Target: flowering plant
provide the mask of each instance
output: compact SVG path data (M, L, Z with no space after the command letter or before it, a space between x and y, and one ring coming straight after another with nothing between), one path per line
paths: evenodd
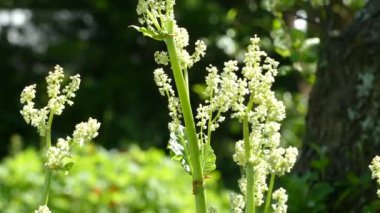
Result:
M205 96L207 97L206 101L197 108L197 113L194 118L190 102L188 70L205 55L206 45L200 40L195 43L195 51L191 55L186 49L189 43L189 36L187 30L178 26L174 17L174 0L139 0L137 7L137 12L141 26L131 26L144 35L159 41L164 41L168 51L157 51L154 55L155 61L160 65L166 66L170 64L174 79L176 91L171 87L172 80L162 67L154 70L154 79L159 89L160 94L168 98L169 115L172 120L169 124L170 138L168 147L171 151L173 159L178 160L184 168L193 178L193 192L195 199L197 212L207 212L204 178L216 169L215 163L216 157L211 146L212 133L225 119L226 113L230 110L232 118L237 118L243 125L243 140L236 142L234 159L238 165L244 167L244 174L238 183L243 195L231 195L232 212L255 212L256 207L261 206L264 202L264 193L268 191L265 204L265 212L269 211L274 185L275 176L280 176L290 171L296 160L298 152L294 147L284 148L280 147L280 122L285 118L285 108L282 102L276 99L271 87L277 74L278 62L268 57L259 47L260 39L255 36L251 41L244 59L245 65L239 74L238 61L229 61L224 64L223 72L219 72L217 68L211 65L207 69ZM273 193L273 199L277 201L272 207L275 212L286 212L287 195L284 189L280 188ZM269 188L266 182L270 175Z
M67 173L73 165L71 158L70 147L76 144L81 145L86 142L90 141L98 135L98 129L100 128L100 124L96 119L90 118L87 122L83 122L76 125L72 137L68 137L65 139L59 137L55 146L53 146L51 142L51 129L54 115L61 115L66 104L71 106L74 103L71 99L75 97L75 92L79 89L80 81L80 75L70 76L70 82L62 89L61 89L64 78L63 68L57 65L54 69L55 70L50 72L46 78L47 88L47 92L49 99L47 106L40 109L36 109L34 100L36 95L36 86L35 84L25 87L21 94L20 102L24 105L20 112L27 124L31 124L32 126L36 127L39 134L45 142L46 149L45 176L45 180L41 200L41 204L35 212L38 213L48 213L50 211L47 205L48 203L50 188L53 171L63 171Z

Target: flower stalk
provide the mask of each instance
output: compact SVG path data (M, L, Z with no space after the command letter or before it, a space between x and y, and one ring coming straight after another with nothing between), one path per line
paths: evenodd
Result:
M270 206L271 202L272 194L274 186L275 179L275 175L273 174L271 174L270 182L269 184L269 188L267 194L265 206L264 213L269 213Z
M43 191L41 201L41 205L47 205L48 203L49 198L51 181L52 177L52 172L50 168L45 167L45 178L43 187ZM44 136L46 143L45 145L47 150L51 147L51 130L54 114L53 112L50 112L48 123L46 130L45 137Z
M25 87L21 94L20 102L24 105L20 112L27 124L29 124L37 128L37 131L40 136L41 147L45 147L46 153L46 161L44 165L45 169L45 178L41 196L41 203L35 213L46 213L50 212L48 206L51 182L52 182L52 176L54 171L62 171L66 173L69 171L74 163L71 160L72 155L70 152L70 147L77 144L81 146L84 143L90 141L98 135L98 130L100 127L100 123L95 119L89 118L88 122L83 122L76 125L72 137L67 137L66 139L58 138L57 143L53 145L51 136L52 126L54 115L61 115L66 104L71 106L74 103L71 99L75 97L75 92L79 89L80 81L80 75L70 76L70 81L66 86L62 88L62 84L64 80L63 68L57 65L51 73L46 77L47 87L47 91L49 99L47 105L40 109L35 108L35 104L34 100L36 92L36 85L35 84Z
M170 36L164 39L169 55L172 70L179 97L184 119L186 132L189 140L190 158L192 171L193 183L193 192L195 197L196 205L196 209L197 213L205 213L207 209L205 192L204 185L204 179L202 170L201 166L200 155L200 150L196 134L195 124L191 107L189 95L187 91L187 87L185 79L180 65L178 56L173 36ZM169 34L173 34L174 30L174 23L172 22L168 24L168 28Z
M255 213L255 202L254 181L254 166L250 163L248 162L245 169L247 181L247 187L246 204L245 213ZM246 159L250 159L251 157L251 148L249 128L248 116L245 116L243 122L243 135L244 143L245 155ZM251 111L252 105L253 103L251 98L250 101L247 107L247 114Z

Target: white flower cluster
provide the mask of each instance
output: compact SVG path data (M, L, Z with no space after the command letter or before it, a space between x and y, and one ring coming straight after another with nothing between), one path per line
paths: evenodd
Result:
M41 136L45 136L46 124L47 126L46 121L48 117L49 111L47 107L46 107L39 109L34 108L35 104L33 100L35 97L36 90L35 92L36 84L25 87L21 94L21 101L20 99L21 104L24 104L23 108L20 112L27 124L31 124L33 126L37 128L38 132Z
M76 125L73 134L73 141L81 146L86 142L88 142L95 138L98 134L98 131L100 127L100 123L97 120L90 117L88 121L86 122L82 122Z
M139 16L140 16L139 20L140 24L144 26L149 30L158 33L165 29L163 29L166 23L166 21L170 20L174 21L173 9L174 3L175 5L175 0L139 0L136 11Z
M36 92L36 84L28 86L22 91L20 101L24 105L21 113L27 123L37 128L38 131L41 136L45 136L46 132L51 129L51 118L48 124L48 115L52 118L53 116L62 114L65 104L71 105L74 103L71 99L75 97L75 92L79 89L80 81L79 75L71 76L68 84L62 88L62 84L64 80L63 68L57 65L54 69L55 70L50 72L46 78L47 86L47 92L49 99L47 106L46 106L41 109L35 109L34 106L35 105L34 100ZM47 160L45 164L46 167L52 170L65 170L66 160L71 157L70 150L71 143L75 143L80 145L95 138L98 134L98 130L100 127L100 123L95 119L90 118L87 122L83 122L76 125L72 138L68 137L65 139L59 138L56 145L49 147L46 154L47 156ZM45 207L39 207L43 209Z
M72 105L73 101L69 99L75 97L75 92L79 89L80 81L80 77L78 74L74 76L70 76L70 82L64 87L61 92L61 85L63 81L64 76L63 72L63 68L58 65L55 67L53 72L49 72L49 74L46 78L47 86L48 97L49 97L48 107L54 114L58 115L62 114L63 109L65 104Z
M286 193L286 190L282 188L278 188L273 194L273 199L277 201L275 204L272 204L273 212L276 213L286 213L287 211L287 207L286 203L288 199L288 197Z
M372 173L372 177L373 179L377 179L378 184L380 184L380 158L379 156L375 156L377 157L374 157L370 165L369 166L370 169ZM377 190L377 194L380 198L380 190Z
M154 58L156 63L159 65L166 65L164 66L168 65L169 61L168 53L164 51L156 51L154 54Z
M47 151L47 161L45 164L45 166L52 170L59 170L64 168L65 164L65 158L71 158L69 141L61 138L59 138L57 143L56 146L54 146L50 147Z
M240 79L239 79L236 72L238 72L237 61L229 61L224 64L223 72L219 74L217 68L213 66L206 67L208 74L206 77L206 83L205 94L208 98L204 104L199 105L197 112L196 118L198 121L196 125L200 127L201 137L199 138L203 139L207 137L202 137L204 131L208 130L209 132L215 130L220 126L218 125L226 119L224 115L238 100L240 92L238 89L245 83Z
M174 36L175 44L177 49L178 55L182 69L187 70L189 69L205 55L205 52L207 48L206 44L201 40L197 40L195 44L195 49L194 54L190 55L185 48L189 45L189 36L187 30L183 28L176 26L175 29L175 38Z
M264 201L264 194L268 189L266 181L268 175L272 174L281 176L290 171L296 161L298 153L297 149L293 147L284 148L280 147L280 123L285 117L285 108L282 102L276 99L275 94L271 89L274 79L277 74L277 70L278 62L268 57L265 52L261 51L259 46L260 38L253 37L244 58L245 65L242 70L243 77L234 80L235 84L231 84L231 94L228 98L232 100L231 107L233 112L232 117L238 118L241 122L244 120L248 121L250 129L249 142L249 146L241 140L236 143L233 158L236 163L241 166L245 166L249 164L253 165L254 175L254 186L256 206L260 206ZM246 191L246 184L247 180L244 176L239 184L244 196ZM247 160L246 151L249 147L250 158ZM230 69L237 69L233 63Z
M232 213L243 213L243 208L244 210L245 204L244 197L243 196L239 194L231 193L230 196L230 204Z
M100 123L96 119L90 118L87 122L82 122L76 125L75 129L73 133L72 137L67 137L65 141L65 139L59 138L56 146L50 147L47 151L47 161L45 164L45 166L52 170L65 170L66 160L72 156L70 152L70 147L73 143L81 145L94 139L98 134L98 130L100 127Z
M51 213L51 212L47 206L45 205L43 206L39 206L38 210L33 211L36 213Z
M172 80L164 71L162 68L159 68L154 71L154 78L155 82L159 89L160 95L168 97L168 103L169 115L172 120L168 125L170 136L168 147L174 155L174 159L179 160L181 164L186 171L190 173L191 172L191 168L189 163L189 159L186 147L188 142L185 138L185 132L184 128L181 123L182 113L179 100L175 95L175 93L170 84Z
M70 76L70 82L61 90L62 83L64 79L63 70L60 66L56 65L53 72L49 72L49 74L46 78L47 86L47 91L49 99L47 106L36 110L34 100L36 92L36 86L35 84L25 87L21 94L20 103L24 104L23 108L20 112L26 122L37 128L38 131L41 136L44 136L46 131L48 115L51 113L56 115L60 115L64 108L66 103L72 106L73 102L71 99L75 97L75 92L79 89L80 81L80 75Z

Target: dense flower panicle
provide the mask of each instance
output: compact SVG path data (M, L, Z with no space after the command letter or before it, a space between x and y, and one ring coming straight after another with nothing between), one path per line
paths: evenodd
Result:
M291 170L295 163L299 151L295 147L280 148L280 123L285 117L285 107L283 103L275 98L275 94L271 89L274 79L277 74L277 70L278 62L268 57L266 53L260 50L259 44L260 40L258 37L253 37L247 49L244 60L245 65L242 69L243 77L234 80L235 84L231 84L231 88L236 89L237 93L231 93L230 99L234 101L231 105L232 113L232 117L238 118L241 123L246 117L250 130L248 146L241 140L236 143L233 158L237 164L244 167L249 163L253 165L255 206L259 206L263 204L264 200L264 193L269 189L266 180L268 175L273 174L279 176L283 175ZM244 176L238 183L243 194L247 191L246 185L247 181ZM232 61L226 63L225 70L238 70L236 63ZM276 212L286 212L286 206L279 201L276 205ZM249 146L250 158L248 160L246 154ZM225 83L225 80L220 81Z
M69 99L75 97L75 92L79 89L80 81L80 75L70 76L70 81L61 92L61 87L63 80L64 76L63 72L63 68L57 65L53 72L49 72L49 74L46 78L48 95L49 96L48 107L55 115L61 115L66 103L73 106L73 101Z
M45 206L39 206L39 207L36 211L35 209L35 213L51 213L51 212L48 207L49 206L43 205Z
M73 138L72 140L76 143L82 146L85 143L90 141L95 138L98 134L98 131L101 125L97 120L90 117L88 121L86 122L82 122L76 125L73 134Z
M55 70L50 72L46 78L47 86L47 91L49 99L47 106L36 110L34 100L36 92L36 86L35 84L25 87L21 94L20 101L22 105L23 103L23 108L20 112L26 122L37 128L38 132L42 136L44 136L46 129L48 116L51 112L59 116L62 112L66 103L72 106L73 101L69 99L76 97L75 96L75 92L79 89L80 79L80 75L70 76L70 82L61 90L62 84L64 79L63 68L57 65L54 69Z
M140 24L141 24L150 30L160 32L165 24L165 21L170 20L174 20L173 9L175 2L174 0L139 0L136 11L139 16L140 16L139 20Z
M65 86L65 88L61 91L65 94L66 100L66 101L70 106L73 105L73 101L69 99L75 97L75 92L80 89L79 88L81 80L80 79L80 75L78 74L74 76L70 76L70 80L69 84Z
M179 100L175 95L175 93L170 83L172 81L162 68L159 68L154 71L154 78L155 82L158 87L159 91L162 96L166 96L168 99L168 104L169 114L172 119L178 124L180 123L179 120L182 117L180 104Z
M182 69L187 70L189 69L205 55L205 52L207 48L206 44L202 41L201 40L197 40L195 44L195 49L194 54L190 55L186 48L189 44L189 38L188 31L184 28L183 28L176 26L175 29L175 34L174 39L177 50L178 58L179 58Z
M375 156L377 157L374 157L370 165L369 166L370 169L372 173L372 177L373 179L377 179L377 183L380 184L380 158L379 156ZM380 196L380 190L377 190L377 194L379 198Z
M204 104L199 105L197 112L196 118L198 119L197 126L199 126L201 131L205 130L209 128L211 132L214 131L220 126L218 125L226 119L224 115L237 101L239 92L238 89L241 85L241 81L238 77L236 73L238 70L237 61L229 61L224 64L225 65L223 70L220 74L217 68L211 65L205 69L208 73L205 80L206 86L204 93L208 98Z
M54 71L50 71L47 77L46 76L47 88L48 97L51 98L55 98L61 93L60 88L61 90L61 85L64 79L63 68L58 65L57 64L54 68Z
M63 169L65 165L64 162L66 158L70 158L71 156L70 152L69 137L67 141L59 137L57 144L54 146L50 147L47 151L47 161L45 164L45 166L52 170L59 170Z
M47 151L47 161L45 164L45 166L52 170L64 170L66 164L67 159L72 157L70 151L70 147L75 143L81 145L86 142L90 141L98 135L98 130L100 127L100 123L96 119L90 118L87 122L82 122L76 125L72 138L68 137L65 139L59 138L56 145L51 147Z
M239 194L231 193L230 196L230 200L231 212L234 213L243 213L243 210L245 206L244 196L243 196Z
M172 152L173 158L179 161L186 172L191 173L191 168L189 164L188 158L185 147L186 147L188 142L185 137L185 132L184 128L181 123L182 113L179 98L175 96L175 93L170 84L172 80L169 77L162 68L154 70L154 78L155 82L158 87L159 91L162 96L166 96L168 98L168 102L169 116L173 119L169 122L168 126L170 134L170 138L168 144L168 148Z
M35 99L36 89L35 91L36 87L36 84L35 84L25 87L21 94L21 96L20 100L21 104L30 103L28 102L33 102L34 97Z
M189 36L188 31L184 28L176 26L175 31L175 36L174 38L176 46L180 49L182 49L188 46L189 44Z
M163 96L174 96L174 90L173 90L171 85L170 84L172 80L169 77L164 71L162 68L159 68L154 71L154 78L155 82L159 89L160 94Z
M188 66L191 67L197 62L200 61L200 60L203 56L204 58L205 52L207 48L206 44L201 40L197 40L195 44L195 50L194 52L191 56L191 64Z
M35 103L33 101L35 97L36 92L35 87L36 89L36 84L25 87L21 94L21 96L20 100L21 104L24 104L23 108L20 112L27 124L31 124L33 126L38 128L38 132L43 136L45 133L45 125L47 117L48 112L46 108L41 109L39 110L34 108Z
M168 53L164 51L156 51L154 54L154 58L156 63L159 65L166 65L164 66L168 65L169 61Z
M247 180L245 176L243 175L238 181L238 185L240 190L245 197L247 193Z
M247 162L245 154L244 143L244 141L242 140L240 140L235 143L235 153L233 155L233 160L240 166L245 166Z
M208 74L205 79L206 86L205 91L205 95L209 97L211 97L215 94L214 93L219 91L219 85L221 81L220 76L218 73L218 69L215 67L210 65L210 66L206 68Z
M207 122L210 118L210 113L209 106L203 106L201 103L197 109L197 112L196 119L198 119L197 126L200 126L202 130L203 129L207 129Z
M276 213L286 213L287 211L287 207L286 203L288 199L288 195L286 194L286 190L282 188L278 188L273 194L273 199L277 201L275 204L272 204L273 212Z

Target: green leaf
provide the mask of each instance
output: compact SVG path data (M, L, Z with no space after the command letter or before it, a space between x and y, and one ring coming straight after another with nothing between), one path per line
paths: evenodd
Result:
M215 165L216 159L216 157L212 148L210 144L208 143L204 143L202 146L202 153L201 158L203 175L205 176L213 172L216 168L216 163Z
M191 175L192 174L191 170L190 161L190 155L187 150L189 149L188 144L185 138L186 138L185 132L182 131L184 130L180 130L175 133L171 133L170 137L171 137L169 141L168 148L170 151L170 155L171 159L180 162L185 171Z
M64 171L68 171L71 170L72 166L73 168L74 163L72 162L68 162L70 163L66 163L63 168Z
M165 32L158 32L154 30L146 28L147 27L140 27L133 25L128 26L131 27L142 33L143 35L151 38L155 40L162 41L166 38L173 35L171 35Z
M156 32L150 29L144 27L140 27L133 25L128 26L131 27L142 33L143 35L151 38L157 40L162 41L164 37Z

